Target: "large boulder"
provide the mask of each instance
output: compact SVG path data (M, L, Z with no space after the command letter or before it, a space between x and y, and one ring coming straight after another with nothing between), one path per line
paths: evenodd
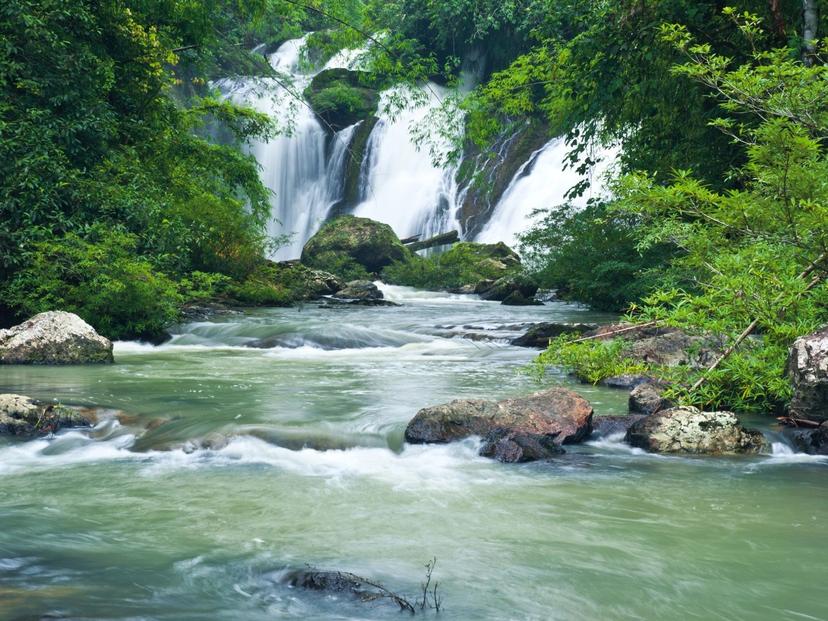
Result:
M88 324L75 314L61 311L50 311L36 315L23 323L8 329L0 330L0 364L60 364L109 363L113 362L112 343L100 335Z
M811 454L820 455L828 455L828 422L816 428L785 428L783 434L794 446L796 450Z
M630 414L628 415L595 416L592 423L593 429L593 435L600 437L605 437L617 434L625 434L631 426L643 419L645 415L637 414Z
M376 89L372 88L370 77L368 73L339 68L323 70L314 77L304 93L312 109L330 131L336 132L360 121L366 120L376 114L379 101L379 95Z
M546 349L551 339L556 338L565 334L580 334L597 328L596 324L571 324L546 322L534 325L523 335L511 341L512 345L531 348Z
M369 273L377 273L392 262L406 259L410 254L389 225L369 219L346 215L328 221L304 246L301 257L301 262L308 266L330 271L341 276L341 269L353 263Z
M449 403L420 410L406 427L405 438L408 443L445 443L459 440L472 436L482 436L485 441L481 454L509 462L529 461L546 458L562 452L561 445L581 441L590 435L593 410L589 403L578 394L564 388L554 388L522 398L509 399L496 402L481 400L457 400Z
M0 394L0 434L6 434L27 438L52 433L64 427L88 427L92 423L89 419L76 410L62 405L42 403L21 395L11 394Z
M793 384L794 392L789 408L791 417L817 421L828 421L828 325L816 333L796 339L791 349L787 365L787 372Z
M523 298L533 298L538 289L537 283L530 277L523 274L516 274L502 277L496 280L489 285L479 285L479 293L481 298L485 300L496 301L503 301L517 294Z
M735 414L726 411L714 412L704 412L692 407L677 407L655 413L640 420L630 427L625 438L630 445L652 452L663 453L708 454L716 455L725 454L747 454L760 452L765 444L764 438L760 432L746 429L741 426Z
M358 280L349 282L341 289L332 296L340 299L363 300L382 300L384 295L373 282L369 281Z

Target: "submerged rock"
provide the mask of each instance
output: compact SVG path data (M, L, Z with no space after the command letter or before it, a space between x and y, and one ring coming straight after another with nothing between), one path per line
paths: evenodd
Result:
M19 325L0 331L0 364L62 364L113 363L112 342L100 335L88 324L75 314L61 311L49 311L37 315Z
M21 395L11 394L0 394L0 434L6 434L23 437L31 437L53 433L62 428L71 427L91 427L91 420L76 410L62 405L42 403Z
M675 407L646 417L631 426L626 435L626 441L633 446L660 453L710 454L714 455L727 454L747 454L760 452L765 444L764 437L760 432L742 427L736 415L730 412L704 412L692 407Z
M673 404L668 400L663 397L664 385L654 381L647 381L634 387L630 393L628 405L630 414L639 414L650 415L663 410L670 408Z
M816 333L797 339L792 346L787 363L787 373L793 384L794 394L789 407L791 417L821 422L828 419L828 325Z
M328 221L304 246L301 258L303 264L339 275L346 271L352 270L354 266L362 268L368 273L378 273L386 266L396 261L400 261L410 256L410 252L400 241L389 225L369 219L346 215Z
M387 604L412 613L416 612L414 606L406 598L391 591L375 581L347 572L320 570L310 568L288 572L282 580L290 587L322 592L332 595L347 595L362 603Z
M523 335L511 341L512 345L535 348L544 349L548 346L550 339L556 338L565 334L580 334L597 328L596 324L572 324L545 322L534 325Z
M473 436L482 436L485 442L480 454L508 462L529 461L546 458L562 452L561 445L578 442L590 435L593 410L589 403L579 395L569 390L557 388L533 394L527 397L503 400L497 402L481 400L458 400L442 405L421 409L409 423L405 432L405 440L410 443L446 443Z

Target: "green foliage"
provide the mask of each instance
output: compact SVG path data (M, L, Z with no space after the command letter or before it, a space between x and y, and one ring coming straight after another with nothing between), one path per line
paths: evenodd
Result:
M136 338L152 338L162 333L165 327L178 317L178 306L182 298L175 283L154 268L150 262L136 253L138 240L135 236L103 227L93 227L84 238L70 232L63 237L35 243L26 259L26 267L18 272L13 279L2 288L2 295L10 305L26 315L58 309L76 313L105 336L115 339Z
M305 96L316 114L335 131L365 119L376 113L379 97L377 91L367 86L369 74L343 69L329 69L317 74L305 91Z
M335 251L325 251L319 253L314 256L313 267L335 275L346 282L357 280L371 280L372 276L366 269L351 256Z
M585 303L599 310L623 311L632 303L638 303L658 283L663 282L665 263L673 252L669 244L658 244L641 251L636 247L639 228L637 219L621 214L609 214L605 202L591 202L584 210L569 206L550 209L535 226L521 236L521 251L529 270L543 288L556 289L560 297Z
M430 256L412 255L404 261L395 262L383 270L382 276L385 281L394 284L434 290L447 290L469 285L474 285L483 280L493 280L507 275L519 273L520 269L519 261L514 253L503 243L488 245L469 242L460 242L452 246L448 251Z
M640 375L649 371L648 366L626 356L628 343L622 339L585 341L577 343L571 342L576 338L571 335L563 335L550 341L548 349L538 356L535 363L541 370L550 365L569 368L580 379L595 384L606 378L623 375Z

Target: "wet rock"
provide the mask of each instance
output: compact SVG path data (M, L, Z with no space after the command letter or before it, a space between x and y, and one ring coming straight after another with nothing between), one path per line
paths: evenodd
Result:
M813 334L797 339L792 346L787 363L787 373L793 384L794 394L789 407L791 417L821 422L828 419L828 325Z
M208 301L203 302L186 304L181 309L181 316L182 322L195 322L206 321L217 316L239 316L244 315L242 311L232 308L220 302Z
M536 300L532 297L527 297L517 291L512 291L501 303L505 305L516 306L539 306L544 304Z
M513 294L518 294L524 298L532 299L539 288L532 278L522 274L518 274L503 277L496 280L488 288L478 291L482 299L492 301L503 301ZM482 283L479 283L477 288L480 288Z
M343 274L343 270L352 271L355 266L360 267L370 273L378 273L386 266L396 261L401 261L410 256L410 252L400 241L389 225L364 218L347 215L328 221L303 247L301 260L304 265L327 271L337 275Z
M405 438L408 443L446 443L472 436L482 436L485 441L481 454L498 458L503 461L525 461L547 457L560 453L562 444L579 442L588 436L591 430L592 408L587 401L574 392L559 387L525 397L499 401L469 400L457 400L449 403L420 410L406 427Z
M53 433L63 428L74 427L90 427L92 421L77 410L62 405L42 403L25 396L13 394L0 394L0 434L5 434L23 437L31 437Z
M50 311L36 315L23 323L8 329L0 330L0 364L64 364L109 363L113 362L112 343L100 335L88 324L75 314L61 311Z
M580 334L597 328L596 324L572 324L545 322L531 326L525 334L513 340L511 344L518 346L544 349L548 346L549 340L565 334Z
M828 424L824 424L816 428L785 428L782 433L793 445L797 451L803 452L816 455L828 455Z
M366 72L354 71L343 68L334 68L321 71L314 77L304 93L311 107L329 131L337 132L356 123L370 118L376 113L379 100L378 91L371 87L371 75Z
M305 569L289 572L284 576L283 580L289 587L321 592L332 595L344 595L349 596L362 603L387 604L414 613L415 609L411 603L403 597L385 588L377 582L346 572Z
M644 418L646 416L639 414L628 414L630 415L607 416L594 416L592 422L593 434L602 437L620 433L626 433L630 427Z
M735 414L726 411L716 412L704 412L692 407L675 407L646 417L631 426L625 438L629 444L652 452L719 455L724 454L748 454L760 452L765 444L764 438L760 432L746 429L741 426Z
M639 414L650 415L665 409L669 409L673 404L662 396L666 387L664 384L653 381L647 381L634 387L630 393L629 402L629 412L632 414Z
M605 378L599 381L600 385L616 389L631 390L640 385L653 380L649 376L624 374Z
M382 300L384 295L373 282L357 280L347 283L344 288L335 293L333 297L341 299L364 300Z

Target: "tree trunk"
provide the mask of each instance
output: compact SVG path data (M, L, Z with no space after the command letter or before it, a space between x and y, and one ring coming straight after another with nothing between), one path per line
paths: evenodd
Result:
M803 0L803 61L808 65L812 64L815 51L815 44L818 34L818 29L819 17L817 4L817 0Z
M459 241L459 234L456 230L450 232L441 234L431 238L422 241L418 241L406 244L407 247L412 251L416 251L442 245L452 244Z

